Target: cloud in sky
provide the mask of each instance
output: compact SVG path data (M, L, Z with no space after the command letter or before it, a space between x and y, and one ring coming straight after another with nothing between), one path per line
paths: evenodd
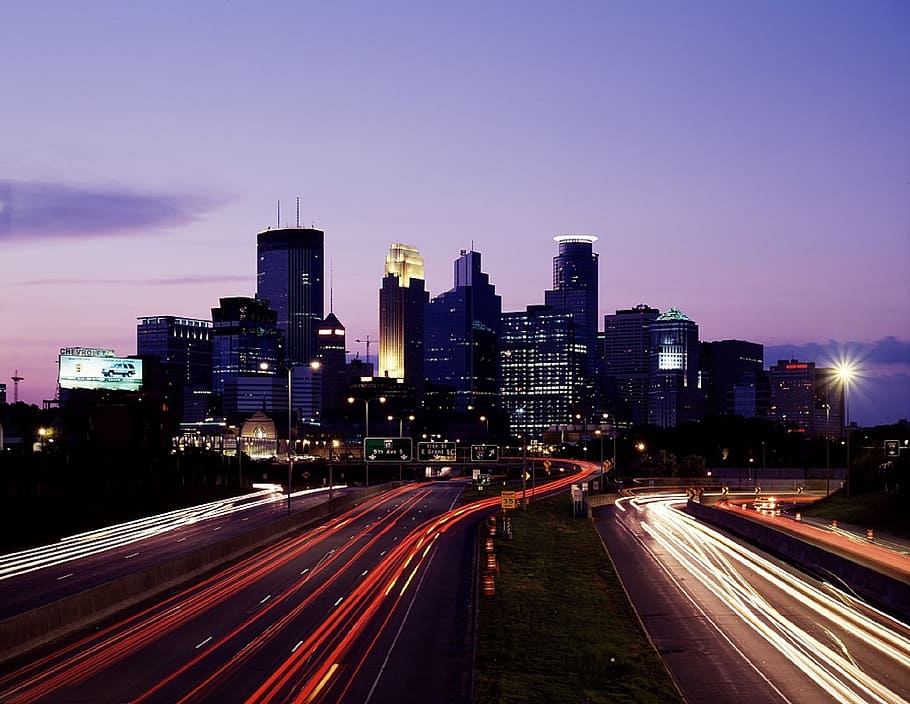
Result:
M188 223L219 204L215 199L187 194L141 192L125 188L77 186L57 183L0 180L0 240L14 240L142 234L148 234L148 228L174 226Z

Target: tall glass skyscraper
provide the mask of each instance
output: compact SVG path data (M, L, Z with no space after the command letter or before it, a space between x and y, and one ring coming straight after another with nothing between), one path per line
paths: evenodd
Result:
M617 310L614 314L604 316L603 353L603 372L606 383L608 400L607 406L618 421L636 424L646 424L648 419L649 371L651 345L650 326L660 314L659 310L642 304L633 308Z
M582 347L575 344L577 330L571 313L556 311L548 305L528 306L525 312L503 313L502 318L502 406L508 414L510 431L513 435L538 436L550 427L569 421L575 411L579 390L585 388L585 355Z
M701 414L702 396L699 384L699 353L698 326L677 308L672 307L654 319L650 326L651 342L649 373L649 423L663 427L673 427L684 421L697 420Z
M268 301L270 306L277 314L277 325L285 340L285 354L288 365L308 364L317 358L316 329L324 317L324 232L317 229L297 227L270 229L257 234L257 298Z
M481 271L481 256L479 252L462 250L454 266L454 287L431 300L425 308L424 354L425 358L424 377L436 387L447 389L454 395L454 410L465 411L470 407L480 412L489 411L499 406L500 361L499 346L501 331L501 297L495 293L495 286L489 283L489 276Z
M393 243L386 258L385 273L379 295L379 376L404 379L404 383L418 389L422 385L424 368L424 309L430 297L425 288L423 259L416 248L406 244Z
M158 357L161 363L163 388L162 395L176 422L185 421L200 421L205 417L212 383L212 321L164 315L140 317L137 327L137 355Z
M278 372L283 367L282 338L276 326L276 313L268 307L268 302L248 297L220 298L220 306L212 309L213 328L212 333L213 364L212 391L222 399L222 415L236 420L264 407L268 412L287 411L286 382Z

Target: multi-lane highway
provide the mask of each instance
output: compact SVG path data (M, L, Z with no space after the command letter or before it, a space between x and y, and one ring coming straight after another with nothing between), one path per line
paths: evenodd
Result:
M631 598L669 668L689 701L870 702L910 702L910 628L827 584L821 583L753 548L691 518L675 508L686 502L682 495L624 499L597 514L596 522Z
M384 702L469 701L473 632L474 566L477 523L498 507L499 495L465 506L457 506L464 485L455 481L407 486L380 494L317 526L276 543L202 581L37 659L0 678L0 702L179 702L202 701L237 702ZM573 478L568 475L551 483L541 494L564 489Z
M0 556L0 619L35 608L76 592L85 590L171 559L186 552L265 525L286 514L286 496L276 484L245 495L181 509L67 537L55 543ZM298 511L326 500L328 489L295 492L292 496L292 509ZM346 487L332 487L335 496L351 491Z

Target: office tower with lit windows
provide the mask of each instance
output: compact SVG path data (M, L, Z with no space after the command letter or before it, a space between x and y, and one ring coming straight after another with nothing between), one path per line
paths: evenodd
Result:
M602 363L607 399L605 405L619 422L627 424L644 424L648 422L649 377L651 345L650 327L660 314L659 310L640 303L633 308L620 310L604 316Z
M501 390L502 406L508 415L510 432L514 435L538 437L550 427L570 421L577 409L578 400L586 388L586 362L585 349L575 341L578 330L575 319L570 312L555 310L547 305L532 305L522 312L511 312L502 314L502 332L501 355L502 383Z
M335 422L342 418L347 410L349 374L346 358L346 329L334 313L330 313L317 329L317 356L321 366L322 394L322 413L324 422Z
M266 301L277 314L277 327L285 339L285 355L287 363L293 365L308 364L316 358L316 329L324 316L324 232L318 229L281 227L257 233L257 298Z
M671 308L658 316L649 326L651 341L649 373L649 397L648 408L650 424L662 427L673 427L682 422L698 420L701 416L702 397L699 381L699 351L698 326L677 308Z
M596 369L597 354L598 296L598 265L599 255L593 251L593 244L598 238L592 235L581 235L565 234L553 238L558 244L558 254L553 259L553 289L545 291L544 303L557 311L571 313L576 325L576 344L585 345L586 375L593 381Z
M743 382L756 384L756 406L743 416L754 417L758 415L758 401L761 396L759 386L763 368L763 348L761 344L738 340L722 340L700 343L700 353L701 384L705 397L705 415L730 415L735 413L735 388ZM740 411L744 410L742 406L744 388L740 386Z
M139 317L137 327L137 355L141 357L157 357L160 363L162 387L159 391L173 423L202 421L206 416L211 395L212 371L212 321L163 315Z
M770 402L769 419L796 432L803 432L811 436L841 437L844 425L844 391L843 384L835 369L816 367L815 363L792 359L779 361L768 370L770 386Z
M481 256L479 252L462 250L454 265L454 287L434 298L425 306L424 351L424 375L428 388L432 385L436 406L441 404L436 401L444 395L451 399L451 408L457 411L476 410L480 412L487 412L499 407L501 311L501 299L490 282L488 274L481 271Z
M424 309L429 300L429 295L425 288L423 259L416 248L406 244L393 243L386 257L385 273L379 295L379 375L383 377L403 379L405 384L419 391L423 381L424 367Z
M212 391L221 400L221 415L233 420L240 420L258 410L274 413L287 411L287 383L283 373L285 366L282 335L276 324L277 315L263 299L245 297L220 298L220 306L212 309Z

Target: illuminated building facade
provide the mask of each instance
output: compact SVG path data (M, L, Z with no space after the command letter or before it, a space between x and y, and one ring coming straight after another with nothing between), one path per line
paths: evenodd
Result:
M699 353L698 326L677 308L670 308L655 319L649 326L651 341L649 372L649 398L648 403L649 423L662 427L673 427L682 422L696 420L701 417L702 397L699 381Z
M499 407L501 308L501 299L490 282L488 274L481 272L481 256L479 252L462 250L454 265L454 287L431 300L425 307L424 354L424 377L438 392L448 394L452 399L451 408L456 411L465 411L471 408L483 413Z
M137 331L137 355L141 357L157 357L160 363L161 376L160 381L162 388L158 390L175 423L200 421L207 416L212 380L212 321L170 316L147 316L138 318Z
M834 369L816 367L815 363L792 359L779 361L768 370L770 385L770 403L769 418L797 432L803 432L813 436L841 437L844 426L844 391L843 384Z
M405 384L419 390L422 385L424 370L424 309L429 300L429 295L425 288L423 259L416 248L402 243L393 243L386 258L385 273L379 295L379 376L403 379Z
M285 341L285 355L288 363L293 365L308 364L316 358L316 329L324 316L324 232L318 229L297 227L270 229L257 234L257 298L266 301L277 314L277 327Z
M567 234L554 237L558 245L558 254L553 259L553 289L545 291L545 304L558 311L571 313L575 322L577 343L585 346L587 376L593 380L596 371L597 351L598 299L598 254L593 251L593 244L598 238L592 235L577 235Z
M321 367L322 393L322 413L324 422L333 422L342 418L347 410L348 385L349 375L346 359L346 329L334 313L330 313L317 329L317 354Z
M565 311L558 311L547 305L529 306L525 312L503 313L502 318L501 367L502 371L502 406L508 415L510 432L514 435L537 437L552 426L569 421L576 408L579 396L586 387L586 348L576 341L578 330L572 313Z
M256 298L242 297L220 298L220 306L212 309L212 391L221 398L221 414L233 421L263 407L267 412L287 411L287 384L283 374L278 373L284 369L283 339L276 325L276 312L269 307L268 302Z
M636 424L648 423L649 371L651 348L650 326L660 314L658 309L641 304L633 308L618 310L613 314L604 316L602 367L607 389L607 406L619 421Z

